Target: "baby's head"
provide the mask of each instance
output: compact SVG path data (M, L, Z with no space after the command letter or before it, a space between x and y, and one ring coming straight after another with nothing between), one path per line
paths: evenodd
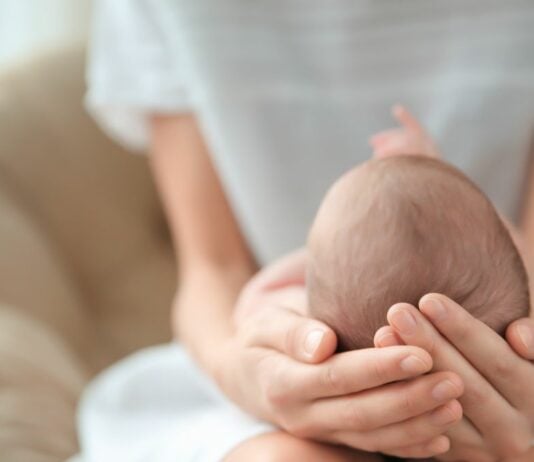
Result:
M501 334L510 322L527 314L530 307L527 275L521 258L508 232L491 203L477 187L461 172L444 162L420 156L402 156L369 161L348 172L337 181L325 197L311 230L308 245L310 258L307 277L310 314L332 327L338 335L340 349L347 350L373 346L373 337L377 329L386 324L386 314L389 307L398 302L407 302L416 306L423 295L432 292L443 293L460 304L473 315Z

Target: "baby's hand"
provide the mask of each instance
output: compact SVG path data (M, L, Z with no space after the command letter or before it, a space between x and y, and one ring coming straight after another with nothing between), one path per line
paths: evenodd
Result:
M370 138L370 144L373 149L373 155L377 158L383 158L398 155L423 155L436 158L442 157L441 156L436 146L431 138L424 128L419 122L407 109L400 105L395 105L392 109L392 114L402 127L379 132Z

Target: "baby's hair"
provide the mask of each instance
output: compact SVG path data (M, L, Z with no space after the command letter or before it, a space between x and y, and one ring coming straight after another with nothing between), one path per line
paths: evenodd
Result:
M443 293L462 305L466 310L501 334L510 322L528 313L530 304L527 275L523 262L505 226L491 203L475 184L457 169L441 161L419 156L402 156L370 161L344 175L331 189L324 200L310 234L309 245L310 260L307 277L311 315L327 323L337 332L341 350L372 347L374 332L386 323L386 312L396 302L407 302L416 306L423 295L432 292Z

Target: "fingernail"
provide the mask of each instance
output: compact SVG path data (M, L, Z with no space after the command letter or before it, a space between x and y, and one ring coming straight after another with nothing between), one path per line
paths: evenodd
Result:
M408 373L422 373L428 370L428 367L426 363L418 357L413 355L410 355L404 359L400 362L400 366L402 370Z
M424 300L422 304L422 310L431 320L436 321L440 321L444 320L447 316L447 311L444 305L439 299L429 298Z
M517 333L521 341L525 347L529 352L533 352L534 348L534 345L532 331L529 327L523 325L519 325L516 329L517 329Z
M434 399L438 401L443 401L458 397L459 396L459 392L458 388L453 382L449 380L442 381L433 388L431 393Z
M454 410L449 407L449 404L439 408L433 411L430 416L433 424L437 426L441 426L449 424L458 420L458 417Z
M415 318L412 314L403 309L394 310L390 316L393 327L403 334L409 335L414 333L416 329L417 325Z
M377 345L380 347L395 346L400 345L400 343L397 338L397 336L392 333L388 333L380 336L377 340Z
M426 449L435 454L441 454L447 452L450 448L450 441L447 437L443 436L440 436L431 441L426 447Z
M324 336L324 331L319 329L314 329L308 333L305 339L304 344L304 350L307 355L312 356L316 351Z

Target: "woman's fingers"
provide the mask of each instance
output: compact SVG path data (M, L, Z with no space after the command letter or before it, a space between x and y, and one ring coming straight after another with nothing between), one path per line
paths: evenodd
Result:
M451 446L449 452L440 459L446 461L471 460L475 461L479 460L486 461L489 456L491 461L493 458L488 454L488 450L485 442L482 436L468 419L464 418L446 431L446 434L451 441Z
M395 449L390 451L383 451L390 455L403 458L416 459L423 459L428 462L433 462L435 459L426 459L435 456L440 456L448 451L450 447L450 442L448 437L442 435L424 443Z
M301 399L309 400L349 395L393 382L409 379L430 371L432 367L432 361L430 355L425 351L416 347L399 346L394 348L384 349L367 349L351 351L337 354L320 364L312 365L304 365L298 368L292 367L282 373L285 378L283 386L289 389L293 383L299 383L299 388L295 391ZM347 396L348 400L353 397Z
M360 432L367 432L388 425L394 424L426 413L460 396L463 391L463 384L456 374L448 372L438 372L411 380L384 385L378 389L370 389L353 396L342 396L335 398L317 400L310 405L306 419L307 423L315 423L332 431L345 430Z
M532 384L534 380L534 369L529 362L519 357L509 346L505 340L485 324L474 317L459 305L447 297L439 294L427 294L419 302L420 310L432 323L439 331L509 402L516 406L525 405L525 399L529 399L531 394L525 392Z
M405 345L401 338L397 335L395 331L391 326L387 325L379 328L375 334L374 339L374 344L376 348L381 348L391 346Z
M336 351L337 339L335 333L327 326L319 321L305 317L288 308L277 307L276 309L266 309L247 317L243 324L247 324L242 330L246 335L245 343L250 346L254 346L274 349L298 361L306 363L318 363L331 356Z
M508 327L506 331L506 338L509 344L515 351L518 354L525 359L532 361L534 360L534 320L528 318L524 318L513 322Z
M349 432L342 432L338 436L344 443L356 447L362 447L363 449L371 452L384 450L384 444L387 444L388 449L404 447L409 441L411 446L421 445L445 433L447 429L456 424L462 418L462 409L460 404L457 400L453 400L437 408L432 411L405 421L386 426L367 433Z
M499 454L515 454L525 450L530 442L530 429L524 419L467 360L460 352L439 334L430 322L415 308L408 304L396 304L388 311L388 321L405 343L421 347L428 351L434 359L434 368L438 370L451 370L457 372L465 384L465 391L460 400L465 414Z

